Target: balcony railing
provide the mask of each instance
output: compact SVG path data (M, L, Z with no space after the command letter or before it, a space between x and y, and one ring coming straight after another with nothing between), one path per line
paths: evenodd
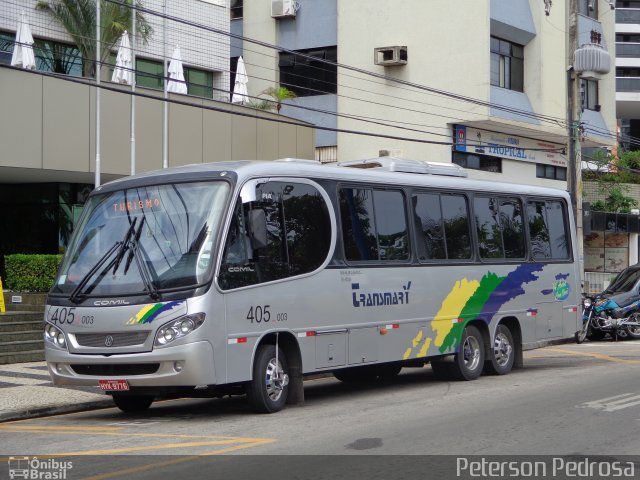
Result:
M616 43L616 57L635 58L640 58L640 43Z
M640 77L616 77L616 92L640 92Z
M629 23L633 24L640 23L640 9L632 9L616 8L615 13L616 11L616 23L629 24Z

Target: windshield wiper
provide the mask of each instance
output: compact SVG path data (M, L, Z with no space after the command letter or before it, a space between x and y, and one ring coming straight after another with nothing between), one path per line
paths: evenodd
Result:
M114 265L114 274L126 251L130 242L130 238L135 230L135 225L137 220L137 216L131 224L124 237L123 240L116 242L95 264L82 278L69 297L70 301L74 303L79 303L82 290L93 276L104 264L111 256L114 252L118 251L116 256L100 274L87 293L89 293Z
M114 268L113 269L114 276L126 251L129 247L130 239L132 235L135 230L135 226L138 218L136 217L132 221L128 230L123 240L117 255L116 255Z
M126 275L132 261L135 258L138 269L145 288L145 290L152 299L157 300L160 296L158 289L151 279L151 275L143 257L139 249L139 242L146 217L142 217L142 219L134 238L129 241L130 245L128 248L129 250L129 254L125 263L124 274Z

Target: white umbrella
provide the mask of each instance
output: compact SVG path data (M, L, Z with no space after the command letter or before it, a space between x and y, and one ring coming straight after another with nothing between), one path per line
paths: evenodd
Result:
M169 81L168 79L167 91L174 93L187 94L187 86L185 82L180 52L179 48L176 47L169 65L168 72Z
M132 53L127 31L124 31L121 37L114 70L112 76L112 82L129 85L131 85L133 81L133 74Z
M248 90L247 88L248 78L246 70L242 56L239 56L238 60L232 98L232 103L244 104L248 103Z
M17 25L16 38L11 61L11 66L19 66L26 69L35 69L36 67L34 54L32 46L34 42L29 26L25 19L25 12L22 10L20 20Z

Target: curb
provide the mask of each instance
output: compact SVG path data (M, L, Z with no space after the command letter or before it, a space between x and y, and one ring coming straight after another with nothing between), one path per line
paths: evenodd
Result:
M111 399L108 400L99 400L73 404L58 406L41 407L20 411L15 411L4 413L0 413L0 424L8 422L65 414L116 407Z

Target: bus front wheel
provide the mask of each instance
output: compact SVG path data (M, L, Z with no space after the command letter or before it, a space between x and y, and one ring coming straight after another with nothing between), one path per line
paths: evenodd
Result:
M279 411L285 406L288 394L288 387L289 381L287 360L282 350L273 345L261 345L257 350L253 367L253 372L252 379L247 385L247 398L252 408L259 413L273 413Z
M141 412L147 410L153 402L154 398L153 396L145 395L131 395L113 394L113 399L115 404L122 412L129 413Z

